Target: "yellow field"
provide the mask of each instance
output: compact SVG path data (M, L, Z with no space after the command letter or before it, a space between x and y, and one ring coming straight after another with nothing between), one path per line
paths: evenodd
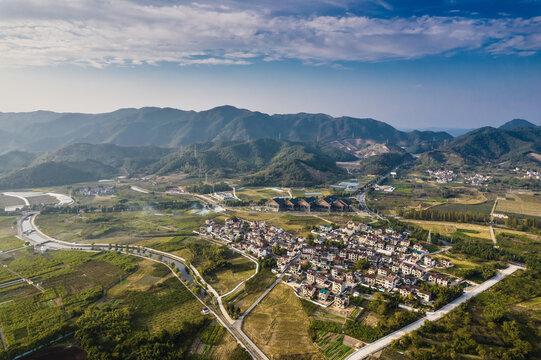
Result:
M499 200L497 205L496 212L506 212L534 216L541 216L541 196L530 195L526 194L520 194L508 193L505 200Z
M245 319L243 329L247 334L261 349L270 358L276 358L285 357L289 358L318 359L322 359L322 356L314 345L308 333L309 324L309 320L302 309L300 301L295 295L292 289L285 285L279 284L267 296Z
M462 223L446 222L435 221L415 220L403 219L404 222L411 223L415 224L424 229L444 235L449 235L457 231L457 229L463 229L467 230L476 231L476 233L465 233L470 236L491 240L489 227L480 225Z

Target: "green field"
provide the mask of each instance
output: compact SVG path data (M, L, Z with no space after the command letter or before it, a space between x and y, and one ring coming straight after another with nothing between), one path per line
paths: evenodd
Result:
M67 241L107 239L124 239L122 243L136 243L146 238L185 235L189 235L205 221L206 217L197 215L193 215L185 211L179 211L166 215L144 211L125 212L85 214L81 216L67 214L52 214L40 215L35 221L42 231L50 236Z

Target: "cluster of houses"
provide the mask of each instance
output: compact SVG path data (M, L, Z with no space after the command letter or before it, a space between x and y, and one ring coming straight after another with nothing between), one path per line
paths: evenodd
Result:
M115 193L115 186L109 185L105 186L99 185L97 186L91 186L82 188L78 190L78 193L83 195L86 196L104 196L111 195Z
M523 174L523 178L532 179L541 180L541 172L533 170L523 169L516 167L514 170L514 172Z
M351 202L346 199L340 199L330 196L320 199L314 197L300 198L284 198L276 197L266 202L265 205L269 210L276 211L304 211L308 212L313 211L325 211L329 212L333 211L344 212L351 211Z
M476 173L477 174L467 177L464 178L464 179L466 183L469 183L476 186L481 185L486 182L490 179L490 176Z
M452 170L432 170L428 169L427 172L430 176L434 177L438 183L446 183L451 182L455 180L457 176L456 175Z
M396 188L388 185L382 185L374 184L373 187L375 191L390 193L394 191L395 189Z
M403 296L413 296L428 305L432 300L432 293L422 290L419 286L420 282L426 282L445 287L453 285L454 281L443 275L430 271L434 268L454 266L450 260L443 258L437 259L429 255L421 245L410 240L408 231L400 233L392 229L375 229L364 223L348 222L346 226L337 229L324 224L312 231L318 241L307 241L302 237L297 237L276 226L269 225L264 221L252 221L227 219L223 226L209 219L200 229L201 233L229 242L234 247L261 257L274 256L277 261L276 272L289 273L295 285L297 295L320 303L326 306L331 304L339 309L349 306L349 295L355 293L360 285L377 291L397 293ZM278 245L282 250L282 255L273 254L272 249ZM368 265L361 269L357 266L360 262Z

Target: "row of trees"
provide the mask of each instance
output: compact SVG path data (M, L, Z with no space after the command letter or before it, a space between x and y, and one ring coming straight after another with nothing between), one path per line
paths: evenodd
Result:
M486 223L490 221L490 216L491 215L477 212L465 211L451 211L425 210L406 210L402 209L398 212L401 217L411 219L422 220L445 221L464 223L469 223L473 222L480 223Z

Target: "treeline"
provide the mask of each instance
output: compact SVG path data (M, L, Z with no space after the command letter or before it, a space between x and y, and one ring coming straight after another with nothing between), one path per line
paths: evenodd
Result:
M108 213L130 211L143 211L149 208L149 207L158 210L174 210L189 209L193 205L194 201L180 199L176 200L153 201L142 203L120 203L110 206L100 206L78 205L65 206L61 207L49 206L34 206L32 210L38 210L43 214L75 214L83 212L84 213Z
M163 331L156 335L151 335L145 331L137 331L134 326L135 318L127 307L120 308L109 305L98 307L94 306L86 310L76 323L77 329L75 333L75 338L87 352L89 360L126 360L145 359L149 360L186 358L190 345L197 334L203 329L206 324L204 320L198 322L184 323L180 330L172 331Z
M520 219L513 216L509 216L505 221L505 225L510 228L515 229L519 231L531 232L535 232L537 233L541 232L541 221L537 218L532 218L528 217L524 219Z
M448 211L426 210L406 210L402 209L398 212L401 217L410 219L421 220L446 221L452 222L465 223L469 223L473 222L480 223L486 223L490 221L490 215L482 213L466 211L467 212L457 211Z
M201 183L186 186L186 189L191 193L203 194L207 194L215 192L227 191L231 191L232 189L227 183L223 182L217 183L213 185L201 182Z

